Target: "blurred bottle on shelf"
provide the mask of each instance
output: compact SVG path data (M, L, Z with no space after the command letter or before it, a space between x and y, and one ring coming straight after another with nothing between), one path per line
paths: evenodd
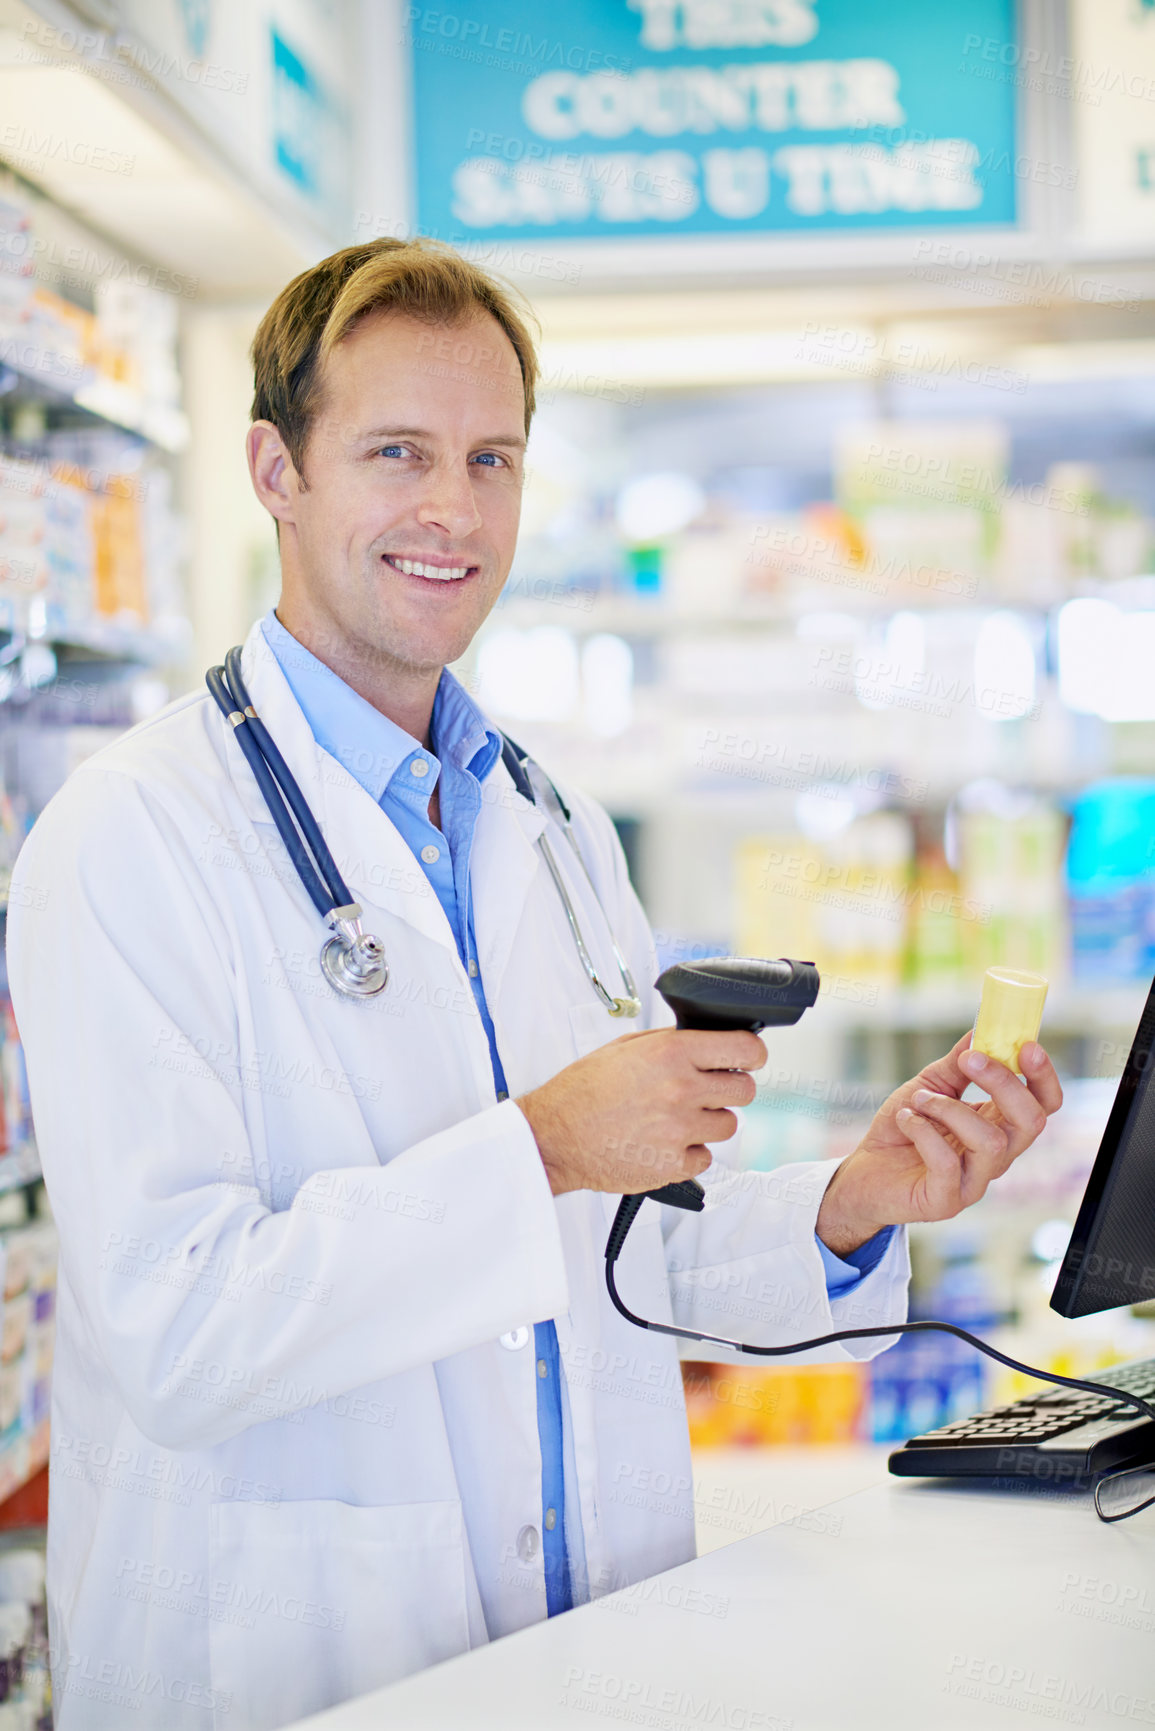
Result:
M997 790L997 806L984 805L982 790L977 788L974 803L957 814L957 838L963 909L963 957L967 976L977 980L993 964L1017 967L1044 974L1055 984L1068 973L1068 931L1062 871L1067 826L1063 814L1048 801L1032 797L1016 798L1008 805L1005 790Z
M909 986L934 990L951 990L962 986L965 970L962 936L965 905L958 876L949 865L941 841L930 840L919 846L915 861L904 975Z
M914 839L909 821L899 812L877 812L857 819L821 842L793 833L744 838L735 854L736 953L756 955L795 955L816 961L820 971L872 986L887 988L898 985L902 975Z

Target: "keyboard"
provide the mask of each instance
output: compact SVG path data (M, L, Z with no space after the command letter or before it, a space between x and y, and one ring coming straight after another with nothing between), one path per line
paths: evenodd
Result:
M1120 1468L1155 1463L1155 1422L1106 1394L1098 1395L1039 1383L1039 1391L1009 1404L954 1421L910 1440L888 1457L889 1472L899 1476L1008 1478L1075 1487L1090 1485L1099 1474ZM1138 1395L1155 1403L1155 1358L1096 1372L1087 1379Z

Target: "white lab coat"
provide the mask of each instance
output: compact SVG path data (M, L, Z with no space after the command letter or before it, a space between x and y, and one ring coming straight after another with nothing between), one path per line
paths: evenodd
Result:
M248 684L390 962L389 989L368 1002L339 998L318 973L322 924L290 865L231 731L206 693L186 696L85 763L42 815L22 852L12 888L8 958L46 1178L62 1242L48 1558L59 1731L144 1725L265 1731L544 1617L534 1320L555 1318L565 1376L566 1430L576 1481L566 1522L581 1529L589 1594L598 1595L682 1562L694 1554L690 1461L676 1343L625 1323L605 1296L602 1250L617 1198L584 1192L552 1198L529 1127L513 1100L496 1103L486 1037L443 910L391 820L314 738L257 627L243 651ZM903 1317L908 1266L902 1234L852 1298L828 1303L813 1225L832 1162L740 1178L714 1167L704 1214L645 1208L620 1262L622 1292L648 1315L768 1341ZM511 1094L516 1097L623 1030L596 1002L535 839L548 820L519 796L500 762L488 779L472 871L479 960ZM602 978L616 982L606 914L639 980L647 1023L670 1019L653 990L652 942L608 817L574 794L576 824L605 914L553 836Z

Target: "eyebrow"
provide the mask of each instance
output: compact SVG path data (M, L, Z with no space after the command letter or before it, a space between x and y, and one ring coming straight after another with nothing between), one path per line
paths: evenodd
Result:
M430 439L436 437L429 429L417 428L393 427L369 430L364 434L365 439L374 441L401 438L419 438ZM526 448L526 439L519 435L495 435L474 442L479 445L487 445L502 446L522 451Z

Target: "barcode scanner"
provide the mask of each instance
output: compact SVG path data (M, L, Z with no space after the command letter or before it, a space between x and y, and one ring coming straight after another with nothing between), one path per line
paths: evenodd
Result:
M794 1025L817 998L820 977L813 963L786 959L736 958L720 957L674 965L660 974L655 986L673 1010L678 1028L761 1031L764 1027ZM702 1186L692 1178L623 1198L613 1224L606 1251L607 1262L615 1262L633 1220L647 1195L656 1201L698 1212L705 1206Z

